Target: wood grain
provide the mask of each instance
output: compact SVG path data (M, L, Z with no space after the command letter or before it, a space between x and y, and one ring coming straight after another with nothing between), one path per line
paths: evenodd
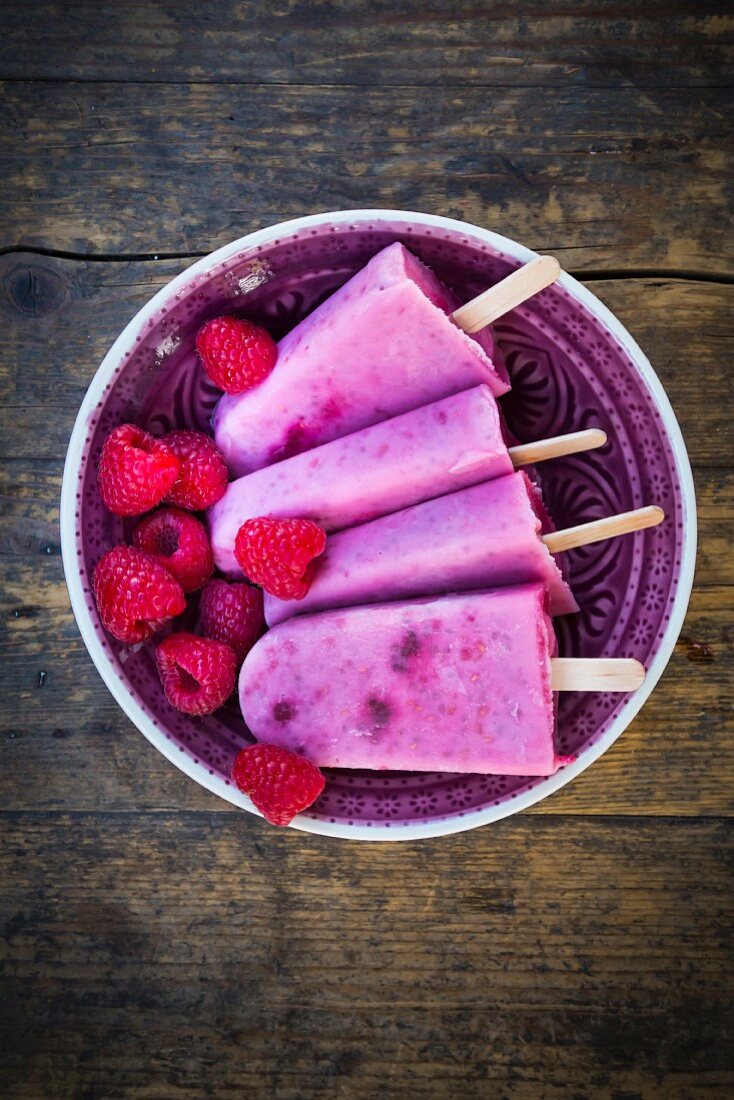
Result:
M96 6L71 2L6 4L5 33L0 41L0 77L25 79L31 71L37 78L179 82L191 80L257 84L394 85L614 86L722 85L731 75L733 19L725 4L687 0L650 0L643 6L621 0L578 0L574 4L533 2L518 7L503 0L476 0L471 4L448 5L444 0L425 0L418 6L407 0L378 3L345 0L337 5L298 0L256 0L243 4L233 0L159 2L128 0L124 5Z
M551 552L555 554L577 547L591 544L596 541L601 541L658 525L665 519L665 512L655 504L642 508L593 521L544 535L542 540Z
M60 1096L312 1098L509 1097L528 1100L574 1095L611 1100L634 1095L656 1100L712 1094L734 1088L732 1004L722 979L729 955L732 823L717 821L516 818L472 834L398 846L363 846L265 829L246 814L222 819L205 813L91 816L24 813L5 818L0 860L5 934L2 1012L7 1054L0 1081L13 1100Z
M539 251L553 252L567 269L630 272L654 267L671 273L734 274L734 257L727 243L734 155L732 93L722 89L618 86L612 111L607 89L561 87L545 96L533 88L510 88L495 96L480 88L372 88L191 85L9 83L0 90L0 247L32 246L83 253L204 253L256 228L316 210L387 206L448 215L497 229Z

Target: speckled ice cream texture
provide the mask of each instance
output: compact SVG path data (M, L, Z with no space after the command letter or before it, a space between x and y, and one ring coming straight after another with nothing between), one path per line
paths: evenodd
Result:
M237 530L246 519L262 515L310 518L329 532L356 525L434 497L489 479L512 473L513 466L503 439L498 406L488 386L481 385L364 429L230 482L224 497L209 511L208 520L217 567L233 575L241 575L233 552Z
M542 582L549 590L551 614L573 613L579 609L557 563L540 537L550 522L543 507L539 490L522 471L429 501L329 537L324 554L315 562L314 576L308 592L302 600L284 600L265 594L265 616L271 627L295 615L390 600L512 585L527 582Z
M354 608L291 620L265 634L248 656L240 674L239 693L244 718L257 739L287 747L323 767L535 775L549 775L559 767L554 745L554 710L549 661L556 645L542 584L485 592Z
M447 315L460 304L429 270L398 242L387 247L279 342L277 366L263 383L246 393L221 398L214 416L215 439L234 475L242 475L383 420L482 383L488 384L496 396L509 390L507 375L488 329L472 338L460 330Z

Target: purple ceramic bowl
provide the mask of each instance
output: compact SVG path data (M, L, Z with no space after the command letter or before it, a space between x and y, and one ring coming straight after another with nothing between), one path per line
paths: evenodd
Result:
M330 771L324 795L293 823L302 830L355 839L412 839L467 830L525 808L566 784L608 749L640 709L662 673L681 628L692 585L696 535L694 488L684 444L667 396L644 354L610 311L577 281L564 273L558 283L503 319L496 327L514 389L502 402L511 429L522 442L601 425L610 437L603 449L546 463L542 468L546 500L559 528L656 502L666 511L666 521L657 528L569 553L570 578L581 613L556 621L561 655L636 657L649 670L645 686L633 695L562 694L559 709L559 751L577 758L551 778ZM96 488L96 465L103 439L115 425L132 419L155 434L181 427L207 428L218 394L205 380L193 349L196 330L207 318L240 309L279 338L385 245L400 239L465 300L535 256L530 250L502 236L454 220L403 211L367 210L318 214L255 232L200 260L160 291L125 328L98 369L79 413L68 450L61 501L61 541L67 582L78 626L100 674L130 719L165 756L200 784L238 806L253 811L250 801L233 787L228 775L236 751L251 740L235 704L210 718L190 719L167 705L155 668L153 646L124 647L102 629L90 592L91 571L103 552L129 535L129 527L105 511Z

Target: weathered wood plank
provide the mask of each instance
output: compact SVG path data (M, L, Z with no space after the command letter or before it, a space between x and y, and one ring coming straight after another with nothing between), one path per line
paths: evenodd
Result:
M608 89L560 87L547 96L532 88L503 89L500 95L477 88L364 88L357 96L352 88L51 83L7 83L0 123L0 247L37 246L86 253L206 252L254 228L317 210L382 205L445 214L497 229L540 250L555 251L567 268L633 271L640 268L733 273L734 261L726 244L732 172L732 94L724 90L617 87L612 111Z
M333 841L263 830L253 819L190 814L97 817L3 815L0 878L3 882L2 1093L17 1100L73 1096L180 1097L254 1096L298 1100L319 1096L371 1100L376 1096L463 1100L503 1096L523 1100L592 1095L600 1100L702 1096L734 1088L728 924L732 905L731 823L518 818L479 833L401 846L349 846L347 860Z
M65 3L3 4L4 32L0 45L0 76L25 80L32 71L37 77L91 80L221 81L256 83L382 85L528 85L551 86L725 84L730 76L732 19L725 5L687 0L652 0L643 7L620 0L580 0L572 5L524 4L521 10L503 0L481 0L471 5L447 5L444 0L429 0L417 6L408 0L367 4L351 0L336 5L297 0L239 3L234 0L159 2L128 0L124 6L103 7Z
M63 459L75 415L94 371L118 333L152 294L186 265L186 261L108 263L71 261L20 253L0 257L0 309L5 353L0 368L0 457ZM588 286L617 314L648 355L667 390L680 421L692 461L697 467L734 465L734 434L731 429L731 389L730 366L734 321L734 290L732 286L676 279L649 279L595 280Z

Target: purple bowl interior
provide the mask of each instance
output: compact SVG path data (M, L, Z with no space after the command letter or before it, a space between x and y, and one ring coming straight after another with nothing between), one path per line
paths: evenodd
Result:
M556 621L561 655L635 657L649 666L671 614L679 569L683 532L681 494L672 449L659 411L632 361L603 325L569 294L556 285L495 326L514 386L502 403L510 428L521 442L600 425L610 441L598 451L545 463L539 470L546 499L558 528L652 503L662 506L668 518L659 528L569 553L565 560L581 613ZM91 569L104 551L130 534L130 525L106 513L97 492L95 471L101 444L110 428L133 419L156 434L181 426L207 429L218 394L204 379L193 348L196 329L209 317L234 310L265 325L276 337L284 334L385 245L400 238L465 300L517 267L517 261L455 231L396 223L313 227L238 254L193 278L139 333L133 349L118 368L90 422L77 495L77 550L86 596L101 643L112 656L116 669L162 734L202 768L202 777L217 775L227 780L235 752L251 740L234 701L212 718L190 719L167 705L155 669L153 645L126 648L105 635L89 595ZM332 771L324 793L308 816L343 824L394 826L452 818L510 801L542 781L520 777ZM562 753L583 755L603 736L627 700L625 696L568 693L560 696L558 748Z

